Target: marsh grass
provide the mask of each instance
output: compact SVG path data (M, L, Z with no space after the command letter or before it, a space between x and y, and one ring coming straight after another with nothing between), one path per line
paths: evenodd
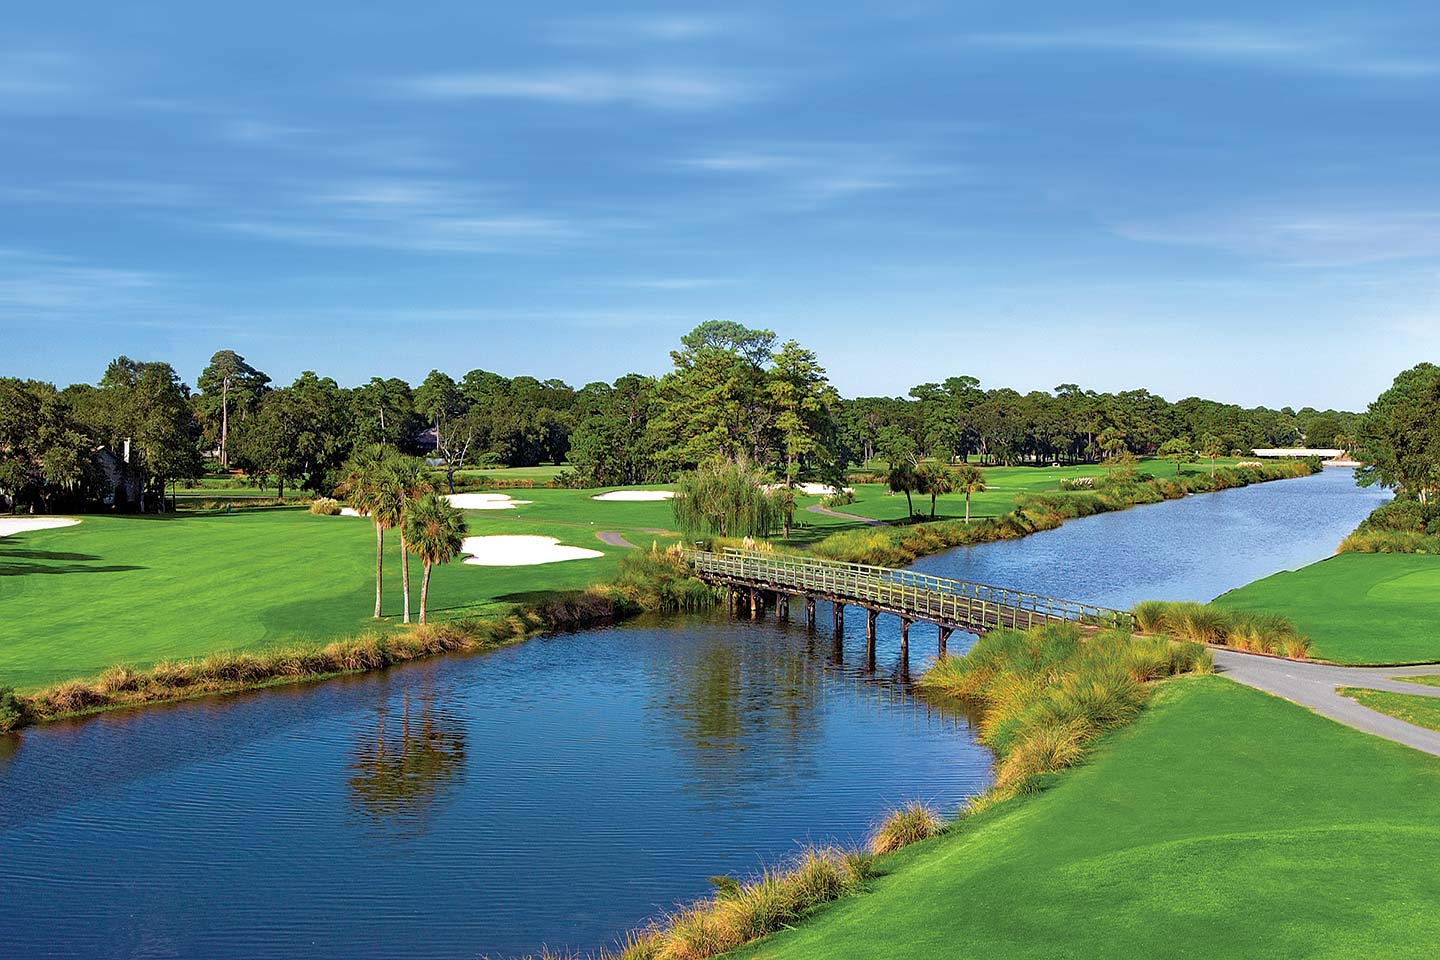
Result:
M971 815L1008 798L1042 789L1055 774L1082 761L1094 739L1133 720L1143 707L1153 682L1182 673L1210 672L1209 649L1193 641L1176 642L1160 636L1137 637L1119 630L1102 630L1089 636L1071 624L1057 624L1028 630L996 630L980 638L967 656L940 658L919 680L921 689L966 701L979 710L978 738L997 753L995 786L968 805L966 813ZM1145 614L1153 624L1158 609L1147 606Z
M890 853L909 845L929 838L937 834L943 827L943 822L936 812L924 804L916 801L894 811L883 820L869 839L868 848L871 854L879 856Z
M1200 644L1223 646L1245 651L1301 659L1309 657L1310 641L1285 617L1272 613L1232 610L1214 605L1189 602L1146 601L1136 605L1132 611L1139 629L1148 634L1169 634Z

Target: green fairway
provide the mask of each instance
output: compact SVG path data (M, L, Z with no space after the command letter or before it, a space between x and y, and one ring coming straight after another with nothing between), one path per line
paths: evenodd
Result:
M1346 687L1340 688L1338 692L1369 708L1406 722L1440 732L1440 698Z
M1430 686L1440 686L1440 675L1423 675L1425 676L1404 677L1396 678L1405 682L1410 682Z
M1053 467L1003 466L982 468L987 490L971 497L971 518L1002 516L1014 507L1016 498L1021 494L1057 491L1060 481L1082 477L1104 477L1108 470L1102 463ZM904 494L892 495L884 484L853 484L857 503L834 508L839 511L872 519L903 522L908 514ZM965 517L965 499L963 494L945 494L936 499L936 519L956 519ZM1174 478L1177 472L1175 462L1162 459L1146 459L1139 465L1140 472L1161 479ZM913 497L916 514L929 518L930 498L916 493ZM1185 464L1181 469L1187 473L1209 472L1207 464ZM1240 461L1232 458L1217 460L1217 466L1231 466Z
M1215 602L1227 608L1275 613L1290 619L1302 633L1311 638L1313 658L1348 664L1387 664L1440 661L1440 557L1426 555L1345 553L1296 571L1279 573L1225 594Z
M10 614L0 625L0 683L28 690L73 677L91 675L119 662L144 667L164 659L197 656L220 650L251 650L299 639L328 640L373 627L374 531L367 519L318 516L297 508L168 516L86 516L78 526L0 537L0 602ZM637 545L674 538L640 528L662 529L671 523L669 503L604 503L591 500L591 491L515 490L516 498L535 501L512 510L467 512L472 534L531 534L554 537L562 543L602 551L602 557L531 566L485 567L456 563L436 568L431 584L432 614L440 619L485 611L550 590L582 587L609 576L624 548L603 544L595 534L607 530L621 532ZM385 613L398 619L401 606L398 539L392 531L387 537ZM419 563L412 561L414 602L418 604Z
M1167 681L1139 721L1109 738L1089 764L1064 775L1054 790L983 815L958 830L894 855L872 892L837 903L816 916L737 955L772 960L845 960L991 958L1283 958L1431 958L1440 939L1440 810L1433 799L1440 788L1440 760L1346 728L1291 704L1214 676Z

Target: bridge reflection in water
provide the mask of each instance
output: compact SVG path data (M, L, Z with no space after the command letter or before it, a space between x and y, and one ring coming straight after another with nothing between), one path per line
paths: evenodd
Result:
M728 610L749 608L751 618L760 616L768 605L774 608L777 619L788 619L790 597L799 596L805 601L807 627L814 628L816 599L830 601L837 643L842 634L846 605L862 607L866 615L866 668L874 670L876 619L882 612L899 617L901 669L908 672L909 627L919 621L938 627L937 653L945 656L948 637L955 629L980 635L998 627L1025 629L1053 623L1072 623L1088 628L1135 628L1132 613L1079 602L892 568L776 553L728 548L720 552L689 549L682 553L701 579L726 587Z

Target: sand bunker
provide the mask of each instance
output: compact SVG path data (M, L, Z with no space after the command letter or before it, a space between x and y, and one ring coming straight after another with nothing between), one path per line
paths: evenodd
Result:
M508 494L492 493L462 493L447 495L447 499L451 505L457 508L467 510L485 510L512 509L520 505L531 503L533 501L519 500L514 500Z
M594 496L590 499L601 501L660 501L674 498L674 491L666 490L617 490Z
M462 550L471 555L462 560L466 564L485 566L509 566L534 565L604 556L600 551L564 545L555 538L535 535L493 535L464 538Z
M795 491L800 494L814 496L828 496L836 491L828 484L809 482L795 485ZM784 489L785 484L771 484L764 487L768 491ZM853 488L845 487L844 492L853 492Z
M349 506L340 508L339 515L351 517L358 517L363 516L354 508Z
M77 524L81 521L75 518L57 517L2 517L0 521L0 537L16 533L71 526Z

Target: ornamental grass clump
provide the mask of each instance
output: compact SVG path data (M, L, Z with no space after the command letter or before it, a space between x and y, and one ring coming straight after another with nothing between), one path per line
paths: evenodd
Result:
M891 812L869 838L868 849L872 855L884 855L934 836L942 829L943 823L937 813L925 804L915 801Z
M702 960L719 955L793 924L817 907L855 892L872 874L871 858L865 854L828 847L806 848L787 863L742 882L727 878L715 878L717 889L715 896L682 906L651 927L629 934L616 951L602 953L603 960Z
M1153 682L1178 674L1210 671L1209 650L1193 642L1176 643L1165 637L1137 637L1116 628L1088 634L1073 624L1055 624L1029 630L996 630L980 638L967 656L942 658L919 679L923 690L961 699L979 710L978 736L997 756L995 785L987 795L969 805L971 814L1002 799L1043 788L1054 774L1081 761L1095 738L1132 721L1143 707Z
M1300 659L1307 658L1311 642L1288 619L1272 613L1228 609L1209 604L1189 602L1146 601L1136 605L1132 610L1138 628L1144 633L1180 637L1196 645L1217 645L1250 652ZM1192 652L1186 656L1200 656Z

